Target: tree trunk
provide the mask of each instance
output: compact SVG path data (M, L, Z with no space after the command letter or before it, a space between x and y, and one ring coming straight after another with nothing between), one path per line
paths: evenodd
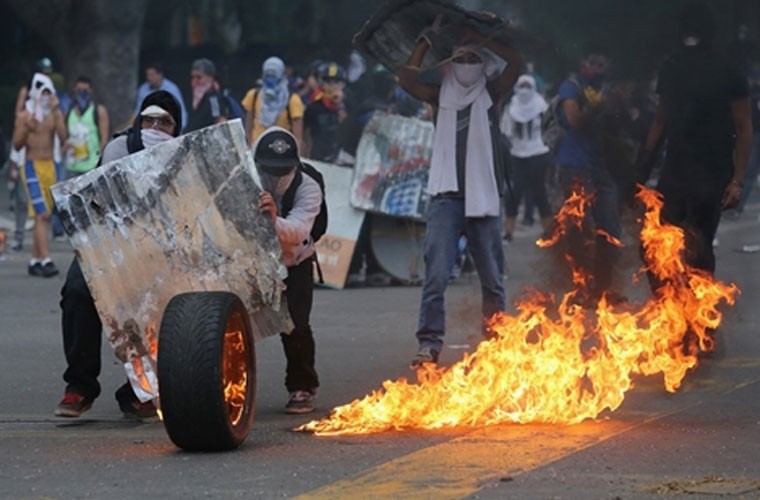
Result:
M51 0L6 0L28 27L48 43L61 64L61 69L67 84L66 91L70 91L77 76L88 76L93 82L94 92L96 101L105 105L109 112L112 131L129 123L133 112L138 80L138 67L141 31L148 0Z

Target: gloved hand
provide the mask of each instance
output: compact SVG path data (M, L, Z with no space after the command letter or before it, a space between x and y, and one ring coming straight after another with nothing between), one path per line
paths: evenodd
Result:
M420 40L425 40L428 44L429 47L433 47L434 43L437 43L442 25L443 17L441 14L438 14L435 19L432 25L423 29L417 39L418 44Z

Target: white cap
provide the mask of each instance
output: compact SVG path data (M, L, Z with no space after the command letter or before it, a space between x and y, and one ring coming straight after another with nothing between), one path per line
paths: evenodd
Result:
M167 115L171 117L171 115L169 112L157 105L150 105L143 110L140 114L142 116L160 116Z

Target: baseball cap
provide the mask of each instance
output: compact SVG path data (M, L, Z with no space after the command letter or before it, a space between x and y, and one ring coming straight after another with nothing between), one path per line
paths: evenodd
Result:
M254 146L254 161L258 167L262 168L268 173L272 175L284 175L300 163L297 141L292 133L280 127L271 127L264 132L259 138Z

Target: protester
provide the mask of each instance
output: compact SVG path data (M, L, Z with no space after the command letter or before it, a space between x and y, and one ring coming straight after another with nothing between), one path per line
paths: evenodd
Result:
M590 236L577 231L568 238L569 251L577 266L587 269L592 278L587 297L578 297L594 305L605 291L611 301L620 298L611 290L614 266L619 253L607 236L619 239L621 234L618 190L609 172L604 155L604 107L602 86L609 61L602 46L590 44L584 47L578 73L571 76L561 84L558 91L559 103L559 121L565 132L559 144L555 158L558 170L558 179L566 197L579 188L593 195L591 214L597 230L607 234L596 234L591 241L586 241Z
M355 81L348 85L347 90L353 96L355 104L341 125L338 132L339 154L335 162L343 166L354 167L358 146L365 127L376 111L393 112L393 100L396 83L392 74L381 65L377 65L365 72ZM370 239L375 214L366 212L355 246L346 281L346 286L350 287L366 285L373 286L386 286L391 284L392 278L382 269L372 249Z
M77 80L74 87L74 98L75 104L70 111L66 119L69 138L68 143L69 153L66 165L67 179L90 171L97 165L102 147L107 143L109 136L109 115L105 106L94 101L92 82L87 76L80 76Z
M219 86L215 79L216 69L212 61L204 58L194 61L191 68L192 104L184 132L191 132L224 121L229 117L230 111L225 97L220 90Z
M752 144L751 106L747 82L736 65L713 49L716 25L712 12L705 3L694 3L687 6L682 13L679 32L681 43L680 50L663 64L659 74L657 91L662 98L639 163L642 170L653 161L655 148L663 138L667 140L666 161L661 171L657 188L664 196L663 221L684 228L686 237L686 261L689 265L712 273L715 269L715 257L712 245L723 209L734 208L739 201Z
M344 69L336 63L329 62L322 65L319 70L319 81L320 87L316 90L311 102L307 106L304 118L304 136L305 156L311 158L326 162L334 162L337 158L339 151L338 135L341 123L345 120L347 113L344 97L344 90L346 83L346 74Z
M514 231L518 209L523 194L528 194L534 201L539 211L542 225L545 235L549 234L554 223L546 192L546 174L551 160L548 146L544 143L541 135L543 114L548 110L548 104L538 91L534 77L525 74L518 77L514 94L502 115L501 130L510 142L512 195L507 198L504 228L505 239L511 240Z
M522 58L517 52L471 30L464 31L447 67L440 85L418 82L421 63L428 52L439 40L440 18L423 32L406 64L399 73L399 82L409 94L438 108L431 164L427 190L431 198L428 209L424 255L425 271L417 333L419 348L410 365L414 368L428 362L436 363L442 348L445 329L444 295L457 253L457 245L462 233L466 234L470 251L481 282L483 320L505 308L504 257L501 242L500 201L503 188L503 174L498 153L498 117L495 105L511 90L522 68ZM495 63L485 47L508 63L500 75L490 80L495 72Z
M54 206L50 189L58 180L57 169L54 160L55 136L62 143L66 140L67 134L63 115L58 107L58 102L52 82L47 76L37 72L33 78L29 96L25 104L25 109L17 113L13 135L13 147L18 150L25 147L25 161L21 171L26 190L29 208L29 215L34 217L35 223L33 238L32 258L28 266L28 273L33 276L48 277L56 276L59 272L49 255L48 232L51 216Z
M290 131L301 145L303 140L303 126L304 106L299 94L290 92L288 79L285 73L285 65L281 58L271 57L264 61L262 68L262 87L250 89L242 100L242 106L246 110L245 125L246 135L249 139L249 144L253 145L261 134L268 128L272 126L278 126Z
M79 262L75 258L69 268L64 286L61 291L61 299L63 342L67 365L63 378L67 384L64 396L53 413L62 417L78 417L90 408L101 390L98 378L101 368L102 324L95 307L93 298L82 273ZM103 152L101 162L107 163L178 136L180 128L181 110L179 104L169 92L161 90L148 95L143 102L132 127L124 134L118 136L108 143ZM140 403L128 381L117 390L115 396L122 412L127 416L137 418L149 418L156 415L156 409L152 402Z
M315 249L311 231L322 204L322 192L318 183L308 175L303 174L299 167L300 161L298 146L295 136L286 130L276 126L268 129L260 136L254 147L254 160L260 175L263 191L260 195L258 205L260 210L271 217L279 241L282 247L282 260L288 271L285 296L294 327L291 332L281 334L285 354L287 362L285 384L290 395L286 408L286 413L299 414L311 412L315 409L317 388L319 383L315 365L315 343L310 323L310 316L313 298L313 284ZM296 185L292 207L285 207L283 201L291 187Z
M63 79L62 75L54 72L52 61L47 57L42 57L36 64L37 73L41 73L51 79L56 90L56 95L58 98L58 104L65 117L71 106L71 99L64 90ZM16 112L22 111L29 96L29 85L25 83L19 89L16 102Z
M181 106L182 120L179 127L184 127L187 123L188 116L183 97L179 87L171 80L165 76L163 66L157 62L152 62L145 67L145 75L146 81L138 87L135 105L135 115L138 114L140 107L147 95L158 90L165 90L172 94L172 95Z

